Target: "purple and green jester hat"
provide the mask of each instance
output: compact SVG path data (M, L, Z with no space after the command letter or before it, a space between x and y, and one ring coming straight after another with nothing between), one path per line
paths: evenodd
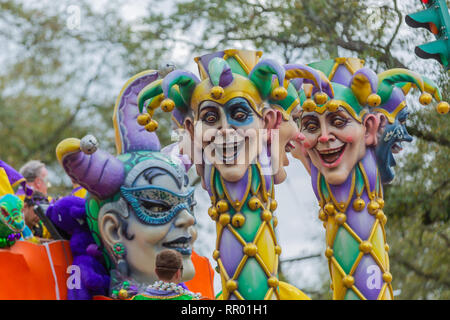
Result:
M409 134L406 128L406 122L409 112L406 99L406 95L411 92L411 88L419 88L421 95L418 101L423 105L429 105L433 97L438 103L436 109L441 114L448 112L449 106L447 102L443 101L438 86L430 79L407 69L398 68L387 70L378 74L379 82L378 93L381 98L381 105L373 109L373 112L379 112L388 120L382 122L380 133L381 134L376 149L376 153L378 168L381 177L382 183L390 183L394 178L395 174L393 168L396 164L393 154L402 151L402 142L411 142L412 138Z
M192 189L186 194L179 195L156 185L153 186L151 181L154 176L163 174L172 177L180 188L188 188L188 179L184 166L180 160L160 152L160 143L156 134L148 131L137 123L139 112L137 106L137 97L140 91L149 84L156 82L160 83L158 71L147 70L132 77L123 87L116 101L113 120L114 124L117 155L115 156L98 148L98 142L94 136L89 135L81 139L70 138L60 142L56 149L57 158L68 175L77 183L86 189L88 193L86 200L87 223L97 245L102 250L108 270L117 270L120 277L126 278L129 271L127 266L126 255L122 248L117 247L111 248L103 243L99 228L98 215L106 210L115 211L122 222L123 232L127 232L127 219L133 214L143 226L157 226L172 222L180 210L185 209L192 213L192 208L194 204ZM150 201L158 201L164 198L170 208L159 212L153 211L145 202ZM111 276L111 291L114 287L116 280ZM190 256L191 252L182 252Z

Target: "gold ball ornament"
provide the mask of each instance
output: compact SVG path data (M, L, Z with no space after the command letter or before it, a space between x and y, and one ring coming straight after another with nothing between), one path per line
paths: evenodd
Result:
M270 209L272 212L276 210L278 205L276 200L272 199L270 205Z
M216 208L214 207L210 207L208 210L208 214L211 218L213 220L217 220L217 219L219 215L219 214Z
M315 110L317 106L315 102L312 99L308 99L303 103L302 108L303 110L307 112L311 112L315 111Z
M272 214L270 210L263 210L261 214L261 219L264 221L269 222L272 218Z
M288 93L285 87L280 86L276 88L272 91L272 97L276 100L282 100L286 98L288 94Z
M334 100L331 100L326 106L328 111L332 112L336 112L339 108L340 105L338 101Z
M220 252L218 250L214 250L213 255L212 255L214 260L218 261L216 260L218 260L220 256Z
M233 291L237 290L238 286L238 283L236 281L232 280L228 280L226 283L226 288L229 292L233 292Z
M327 247L326 251L325 249L325 255L327 258L331 258L333 255L334 254L333 249L330 248L330 247Z
M387 283L391 283L392 282L392 278L393 278L391 273L389 272L385 272L385 274L384 272L382 276L383 280Z
M326 222L328 217L327 215L323 209L321 209L319 210L319 214L318 216L320 220L325 222L325 220Z
M432 98L431 94L425 92L424 94L423 92L419 98L419 102L423 105L427 105L431 103L432 99Z
M255 256L258 250L257 246L255 244L251 243L247 243L244 247L243 250L244 254L251 257Z
M448 102L443 101L443 102L438 103L438 105L436 107L437 112L440 114L445 114L449 112L450 108L450 106Z
M147 114L142 114L137 117L137 121L139 125L144 126L146 126L151 120L151 119L150 115L146 113Z
M225 213L219 216L219 223L223 226L225 226L230 223L231 218L229 214Z
M342 213L340 213L335 216L335 218L336 222L340 225L343 225L346 221L346 215Z
M385 251L387 251L388 252L390 248L388 244L385 244Z
M349 275L345 276L342 280L345 287L350 288L353 286L354 282L354 277L353 277Z
M379 205L380 209L383 209L384 208L385 202L383 198L378 198L377 201Z
M322 105L326 103L328 99L328 95L326 93L322 92L319 92L314 95L314 101L315 101L317 105Z
M229 210L229 206L227 201L223 200L219 200L216 205L216 208L219 213L223 213L228 211Z
M279 255L282 253L282 248L278 245L276 245L275 248L275 252L278 256Z
M152 119L145 127L146 130L150 132L154 132L158 127L158 123L157 121Z
M381 221L382 222L385 216L384 212L382 211L384 210L379 209L376 213L375 215L377 219Z
M363 210L365 207L365 202L362 198L358 198L353 201L353 208L354 210L359 212Z
M268 283L269 287L275 288L278 287L279 283L279 282L278 278L277 278L273 276L271 277L267 280L267 285Z
M371 251L373 247L371 243L368 241L364 241L360 243L359 247L360 251L361 251L366 254L370 252Z
M233 217L231 221L233 226L237 228L240 227L242 227L244 224L246 219L245 219L244 215L240 213L236 213Z
M278 218L275 216L273 216L273 227L275 228L278 224Z
M222 87L218 86L214 86L211 90L210 92L212 97L217 100L221 98L222 97L224 93L224 89Z
M381 97L377 94L373 93L369 95L367 99L367 104L371 107L376 107L380 105L381 103Z
M248 205L251 210L255 210L262 207L262 204L260 200L256 197L252 197L248 202Z
M324 206L324 210L327 215L331 216L335 214L336 213L336 209L334 205L332 203L328 203Z
M165 112L171 112L175 108L175 104L173 100L169 99L164 99L161 103L161 109Z
M367 207L368 208L368 212L373 215L376 214L380 207L378 202L374 200L370 201Z

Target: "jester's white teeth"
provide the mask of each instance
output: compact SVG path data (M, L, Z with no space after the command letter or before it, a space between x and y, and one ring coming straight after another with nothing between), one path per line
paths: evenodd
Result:
M219 144L215 144L215 149L216 153L224 163L228 163L234 161L239 155L243 148L245 140L241 140L243 141L238 142Z

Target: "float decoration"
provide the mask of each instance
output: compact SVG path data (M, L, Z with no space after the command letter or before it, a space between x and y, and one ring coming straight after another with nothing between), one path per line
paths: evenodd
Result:
M217 262L222 281L222 299L303 299L308 298L297 289L278 280L278 261L281 250L277 242L274 230L278 219L272 215L277 206L274 197L274 184L270 157L266 148L249 151L249 163L236 165L230 170L212 159L204 158L201 150L203 165L197 165L197 171L202 178L202 185L210 194L212 206L207 212L216 223L217 241L213 257ZM259 61L262 52L242 51L231 49L202 56L195 59L198 65L201 80L193 74L178 70L168 74L157 89L152 85L145 88L139 95L138 103L140 110L158 99L172 105L192 118L193 126L200 125L199 110L203 104L211 102L216 106L220 106L216 111L224 110L238 105L244 109L247 115L251 114L252 120L247 123L259 122L264 112L264 101L272 100L279 101L286 100L290 92L285 88L290 83L285 81L285 69L277 63L268 59ZM175 102L174 89L176 84L184 102L180 105ZM290 111L288 106L285 111ZM162 91L163 97L159 96Z
M154 258L161 245L172 247L183 254L184 274L186 280L192 279L194 272L191 259L192 245L195 233L193 227L195 220L191 212L195 203L192 197L192 190L188 189L185 168L178 158L173 158L159 152L160 144L155 133L149 132L137 124L140 115L136 103L138 93L146 86L158 80L159 72L150 70L139 73L131 78L124 86L117 99L113 117L116 136L117 157L98 149L98 143L92 135L81 139L66 139L59 144L56 151L58 159L69 176L89 192L86 201L86 212L88 225L96 244L103 255L105 265L111 276L111 283L109 287L109 294L120 299L127 299L137 292L143 292L147 285L157 280L153 270L147 266L154 264ZM165 239L169 234L164 232L163 243L154 243L150 246L146 246L146 256L135 239L143 237L147 233L157 241L161 228L171 233L171 239ZM105 227L107 223L117 224L119 242L107 235ZM128 290L124 289L124 283L129 283ZM210 282L202 284L205 288L209 286ZM169 227L177 221L175 228ZM176 236L173 230L179 231Z

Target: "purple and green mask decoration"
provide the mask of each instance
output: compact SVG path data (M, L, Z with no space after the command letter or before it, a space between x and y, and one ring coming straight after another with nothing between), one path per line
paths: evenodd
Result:
M6 194L0 198L0 248L8 247L15 243L16 240L24 239L28 239L33 236L31 230L27 227L25 223L24 218L22 211L23 205L23 201L15 195L11 194Z
M156 279L152 267L148 265L149 274L140 275L139 281L133 278L133 267L137 262L125 254L134 248L146 233L150 234L160 226L172 224L181 211L187 211L191 216L195 203L192 196L192 191L188 186L188 180L184 166L180 159L161 152L159 139L154 132L150 132L137 123L139 112L137 105L137 98L142 89L152 83L161 82L157 71L149 70L135 75L123 87L116 102L113 119L115 132L117 156L98 148L98 142L91 134L81 139L70 138L60 142L56 150L57 157L67 174L77 183L88 191L86 202L86 213L88 226L97 245L102 251L107 269L111 271L111 281L110 292L120 287L125 279L135 287L151 284ZM126 237L127 243L120 252L114 249L120 244L114 245L103 236L105 232L101 221L105 215L110 213L114 215L121 233ZM189 262L192 249L191 243L176 248ZM129 234L128 227L132 223L137 223L142 233ZM153 181L162 181L158 177L167 178L170 186L158 184ZM192 238L184 237L186 241L193 241ZM148 254L143 251L142 256Z

